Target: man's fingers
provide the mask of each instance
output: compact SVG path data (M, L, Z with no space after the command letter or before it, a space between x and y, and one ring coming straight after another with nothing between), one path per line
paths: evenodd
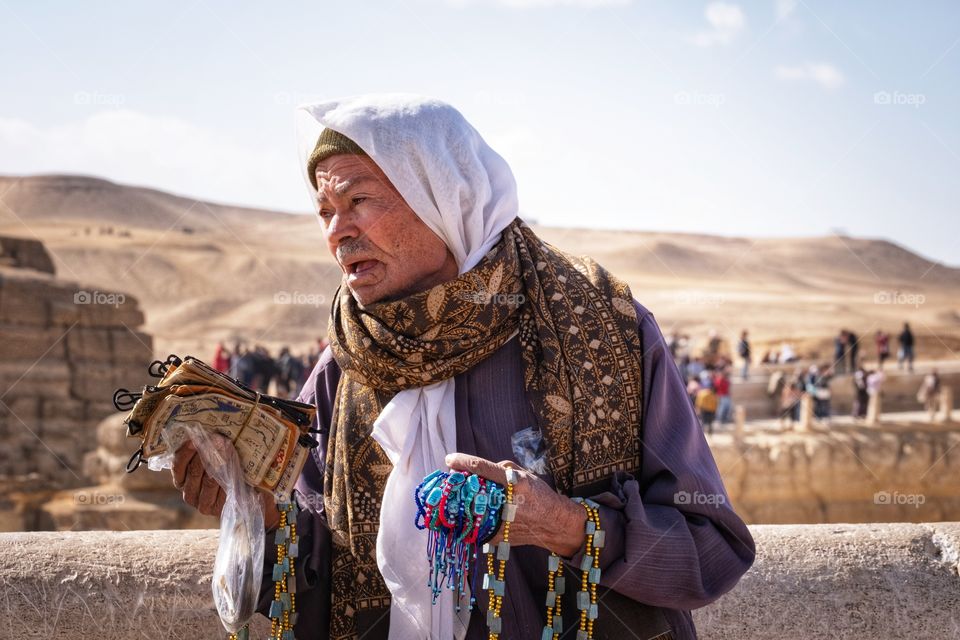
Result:
M187 466L183 486L183 497L185 502L195 507L198 506L199 497L204 470L200 456L194 456Z
M450 468L455 470L468 471L498 483L502 485L506 484L506 475L504 467L499 464L490 461L476 456L460 453L455 453L446 455L445 462Z
M185 480L186 470L189 464L197 453L195 447L189 442L182 445L175 454L173 464L172 471L174 486L179 489L183 487Z
M200 512L209 515L217 515L215 509L220 487L216 481L208 475L204 474L201 479L200 490L197 507Z

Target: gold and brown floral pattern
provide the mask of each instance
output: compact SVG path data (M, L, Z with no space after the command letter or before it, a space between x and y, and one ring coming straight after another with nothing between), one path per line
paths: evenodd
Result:
M327 454L324 487L325 509L334 540L331 638L356 638L384 617L391 599L378 569L375 555L381 497L392 464L371 435L374 420L396 392L445 380L467 370L497 350L518 330L522 348L526 391L536 409L557 488L566 495L586 495L618 471L636 473L641 465L642 407L641 341L630 288L590 259L570 256L544 243L519 217L503 231L502 239L474 269L429 290L395 301L360 305L342 285L331 310L330 337L334 356L343 373L337 392Z

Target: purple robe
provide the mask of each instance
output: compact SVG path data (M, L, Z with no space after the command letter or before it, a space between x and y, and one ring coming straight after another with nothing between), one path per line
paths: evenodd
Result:
M681 376L652 313L636 302L643 349L643 466L638 478L624 473L610 479L608 491L592 498L601 503L601 523L608 541L600 556L602 572L601 584L635 601L662 608L677 640L691 640L697 637L689 610L707 605L732 588L753 563L756 549L750 532L732 507ZM297 519L300 555L296 562L298 619L294 630L299 640L327 639L330 602L330 536L322 513L323 471L326 442L340 370L328 347L302 389L299 400L317 405L319 441L297 484L303 506L312 506L319 514L304 509ZM458 450L494 461L516 460L510 439L515 432L538 424L524 390L522 354L516 337L484 361L455 378ZM544 623L548 551L533 545L513 548L506 574L502 639L540 638ZM272 569L276 546L268 533L263 587L258 610L266 615L273 594ZM486 593L480 590L466 639L486 639ZM425 561L425 540L412 542L411 561ZM576 628L575 611L565 611L566 628ZM578 572L567 570L568 586L578 584ZM414 513L412 497L410 505L397 505ZM579 552L569 563L579 566Z

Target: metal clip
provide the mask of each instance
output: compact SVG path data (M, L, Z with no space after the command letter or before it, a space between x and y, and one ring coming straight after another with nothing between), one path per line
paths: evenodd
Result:
M141 446L131 457L128 461L125 468L127 473L131 473L137 469L142 464L146 463L146 460L143 459L143 449Z
M142 396L142 393L134 393L124 388L118 388L113 395L113 404L118 411L125 411L131 409Z

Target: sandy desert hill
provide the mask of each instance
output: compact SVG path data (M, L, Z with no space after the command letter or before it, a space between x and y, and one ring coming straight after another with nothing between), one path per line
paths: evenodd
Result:
M40 238L52 255L58 274L88 289L120 290L137 297L147 316L146 330L154 335L158 353L208 354L216 340L241 338L275 348L286 343L304 349L325 331L329 300L339 280L339 269L326 252L316 220L310 216L204 202L147 188L120 185L90 176L0 177L0 234ZM831 337L842 326L865 336L879 328L895 332L908 320L919 336L922 357L955 358L960 351L960 269L927 260L907 248L886 240L838 236L795 238L740 238L694 234L537 227L537 231L549 242L571 253L587 254L630 283L636 298L655 313L665 334L677 329L701 341L711 328L732 341L742 328L750 329L759 349L786 339L813 356L829 358Z

